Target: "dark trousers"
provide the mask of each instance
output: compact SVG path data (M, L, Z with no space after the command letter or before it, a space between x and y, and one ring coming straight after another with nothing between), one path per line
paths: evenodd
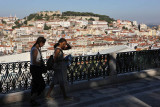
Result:
M41 94L41 91L42 93L45 88L45 82L42 76L41 68L38 66L32 65L30 66L30 70L32 77L31 90L31 94L32 96L35 92L38 96L39 95Z

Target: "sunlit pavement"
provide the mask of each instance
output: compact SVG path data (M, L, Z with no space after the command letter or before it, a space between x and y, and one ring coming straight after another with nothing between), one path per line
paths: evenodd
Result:
M160 76L156 76L151 78L147 78L131 81L125 83L115 84L90 89L78 91L70 93L68 93L68 95L73 97L73 100L71 101L67 101L63 100L62 96L55 96L54 99L49 100L41 99L38 100L41 105L39 106L42 107L160 107ZM4 107L30 107L31 105L28 100L23 102L18 102L6 105ZM4 106L0 106L1 107L3 107Z

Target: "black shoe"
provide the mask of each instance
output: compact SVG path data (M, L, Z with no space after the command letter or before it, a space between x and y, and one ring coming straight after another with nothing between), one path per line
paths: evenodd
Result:
M64 100L68 101L72 101L73 99L73 97L67 97L69 96L65 97L64 96Z
M39 104L38 102L34 100L30 100L31 106L40 106L40 102Z

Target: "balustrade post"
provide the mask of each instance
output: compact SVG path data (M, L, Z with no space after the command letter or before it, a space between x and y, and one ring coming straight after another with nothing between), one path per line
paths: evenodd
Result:
M73 70L71 70L71 84L73 84Z
M24 88L27 89L28 89L28 79L25 80Z
M0 63L0 75L1 73L2 65Z
M110 71L109 76L112 76L117 75L116 66L116 60L117 54L116 53L112 53L110 54L109 55L109 67Z
M1 81L0 82L0 93L1 93L3 89L2 85L3 85Z
M2 82L1 83L2 79L0 80L0 93L2 92L3 88L2 88ZM1 75L1 69L2 69L2 65L0 64L0 75ZM1 77L1 78L3 78Z
M47 74L47 84L51 83L50 82L50 76L47 72L46 76Z

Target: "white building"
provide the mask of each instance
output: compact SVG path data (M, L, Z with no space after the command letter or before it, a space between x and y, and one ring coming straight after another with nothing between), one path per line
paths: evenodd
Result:
M0 45L0 52L4 52L6 54L11 53L9 52L13 51L13 47L10 46Z
M86 20L77 20L76 23L79 23L80 27L87 26L88 25L88 21Z
M46 22L47 27L48 26L51 26L53 28L60 26L65 27L69 27L71 25L70 22L71 21L49 21L51 22Z
M133 21L133 25L138 27L138 25L137 21Z
M92 21L92 24L95 25L95 24L98 25L104 25L102 24L106 25L109 23L105 21Z
M41 20L37 21L35 21L35 26L38 28L43 28L45 23L45 21Z
M90 24L93 24L89 26L92 28L95 28L108 29L108 22L102 21L92 21L92 23Z
M14 34L18 37L20 37L22 35L27 35L27 32L25 28L21 27L20 28L16 28L13 30L13 34Z
M145 24L140 24L140 30L147 30L147 25Z
M71 25L69 21L61 21L60 24L62 27L69 27Z

